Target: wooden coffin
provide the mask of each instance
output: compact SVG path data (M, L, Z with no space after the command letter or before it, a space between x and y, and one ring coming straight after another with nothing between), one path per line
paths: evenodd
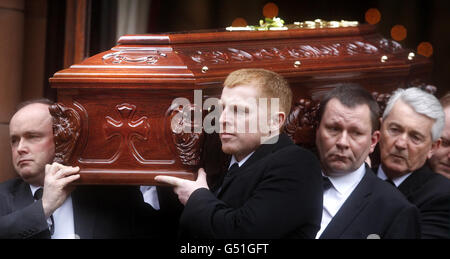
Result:
M385 38L378 34L374 26L365 24L351 27L309 29L305 28L280 31L215 31L122 36L115 47L56 73L50 79L51 87L56 88L58 104L50 108L53 115L57 161L82 168L79 184L154 184L154 176L162 174L194 179L199 166L218 167L221 162L219 158L220 143L214 134L194 133L176 133L171 126L172 119L182 111L171 103L175 98L184 97L194 103L194 90L202 90L202 99L220 96L223 81L230 72L242 68L265 68L281 74L289 81L294 93L294 105L286 126L287 133L300 145L311 148L314 140L315 115L321 95L341 82L357 82L372 92L382 106L394 88L412 85L425 85L431 72L431 64L428 59L403 48L399 43ZM179 125L192 123L187 121L178 121Z

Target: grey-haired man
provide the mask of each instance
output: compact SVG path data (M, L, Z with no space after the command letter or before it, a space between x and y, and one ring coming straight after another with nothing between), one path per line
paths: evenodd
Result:
M398 89L389 100L382 118L380 145L380 151L381 165L378 169L377 173L380 178L392 181L411 203L415 204L419 208L421 217L421 238L450 238L450 180L434 172L426 165L426 161L440 145L440 137L444 124L444 112L438 100L432 95L417 88Z

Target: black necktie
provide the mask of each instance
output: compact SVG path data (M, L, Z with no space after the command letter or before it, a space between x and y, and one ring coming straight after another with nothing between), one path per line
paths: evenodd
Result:
M230 176L236 172L239 168L239 165L236 161L228 170L222 182L220 187L216 190L214 194L216 195L216 197L218 196L221 191L224 184L226 180L230 178Z
M37 200L38 200L42 199L43 193L43 188L39 188L39 189L35 191L34 195L34 199Z
M226 176L227 177L228 175L228 177L235 173L237 170L238 168L239 170L239 165L236 161L228 170Z
M34 194L34 199L37 200L41 200L43 195L43 188L39 188ZM52 236L54 233L54 219L52 214L50 217L51 223L50 225L49 223L49 229Z
M323 176L323 190L324 192L329 189L333 186L331 182L328 177Z

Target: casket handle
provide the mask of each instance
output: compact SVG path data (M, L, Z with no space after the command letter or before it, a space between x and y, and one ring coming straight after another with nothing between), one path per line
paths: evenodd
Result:
M123 61L133 63L139 63L144 62L150 64L155 64L159 59L158 55L163 57L167 57L167 55L158 51L156 51L156 55L148 55L148 54L135 58L133 58L127 55L134 52L134 54L140 52L133 50L135 51L122 51L111 53L105 54L102 58L104 61L109 59L112 58L112 63L113 63L117 64L122 62Z
M154 56L147 56L136 58L132 58L125 56L123 56L123 60L127 62L149 62L151 63L154 58L155 60Z

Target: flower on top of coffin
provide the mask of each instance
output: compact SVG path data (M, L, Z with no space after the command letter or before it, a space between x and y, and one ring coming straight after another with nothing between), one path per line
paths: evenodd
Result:
M279 17L267 18L267 17L263 20L259 20L259 26L252 26L254 25L240 27L230 26L225 29L228 31L256 31L279 30L304 29L311 29L330 28L355 27L359 25L359 21L348 21L344 20L338 21L328 21L320 19L316 19L312 21L294 22L293 24L289 24L285 25L285 21Z

